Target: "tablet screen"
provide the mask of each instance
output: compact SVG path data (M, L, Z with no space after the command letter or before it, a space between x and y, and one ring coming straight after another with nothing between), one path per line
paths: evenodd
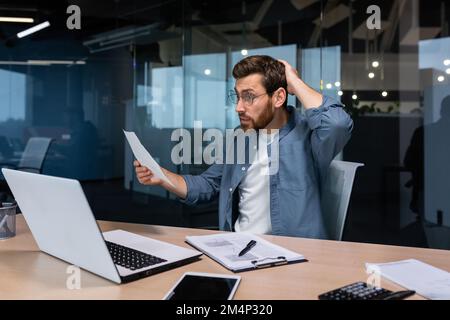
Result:
M231 299L231 295L238 284L238 279L207 276L186 274L167 297L168 300L224 300Z

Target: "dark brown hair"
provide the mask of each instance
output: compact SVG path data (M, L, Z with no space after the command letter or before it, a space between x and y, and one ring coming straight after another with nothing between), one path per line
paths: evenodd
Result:
M261 74L263 77L263 85L269 95L270 95L279 88L283 88L287 91L287 85L285 73L285 65L270 56L262 55L253 55L243 59L234 66L233 71L233 77L237 80L253 74Z

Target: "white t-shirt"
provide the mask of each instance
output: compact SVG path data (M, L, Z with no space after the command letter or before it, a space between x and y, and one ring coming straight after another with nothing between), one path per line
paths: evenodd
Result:
M234 227L236 232L248 232L258 234L270 234L272 230L270 212L270 186L269 161L267 151L267 141L272 142L276 135L264 135L260 141L260 145L255 159L248 169L246 174L239 185L239 216L235 223Z

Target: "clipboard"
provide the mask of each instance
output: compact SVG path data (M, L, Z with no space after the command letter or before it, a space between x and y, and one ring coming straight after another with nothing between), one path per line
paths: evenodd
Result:
M282 266L288 264L300 263L309 261L303 255L274 244L262 238L252 234L246 233L241 233L232 232L228 233L223 233L201 236L190 236L186 237L186 242L223 266L229 270L235 273L273 267ZM237 255L251 239L257 242L256 247L241 257Z

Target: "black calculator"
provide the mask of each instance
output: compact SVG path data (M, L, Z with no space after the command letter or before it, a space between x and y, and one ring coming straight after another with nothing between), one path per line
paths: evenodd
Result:
M371 286L364 282L357 282L328 292L323 294L319 295L319 300L382 300L391 296L393 292L389 290L382 288Z

